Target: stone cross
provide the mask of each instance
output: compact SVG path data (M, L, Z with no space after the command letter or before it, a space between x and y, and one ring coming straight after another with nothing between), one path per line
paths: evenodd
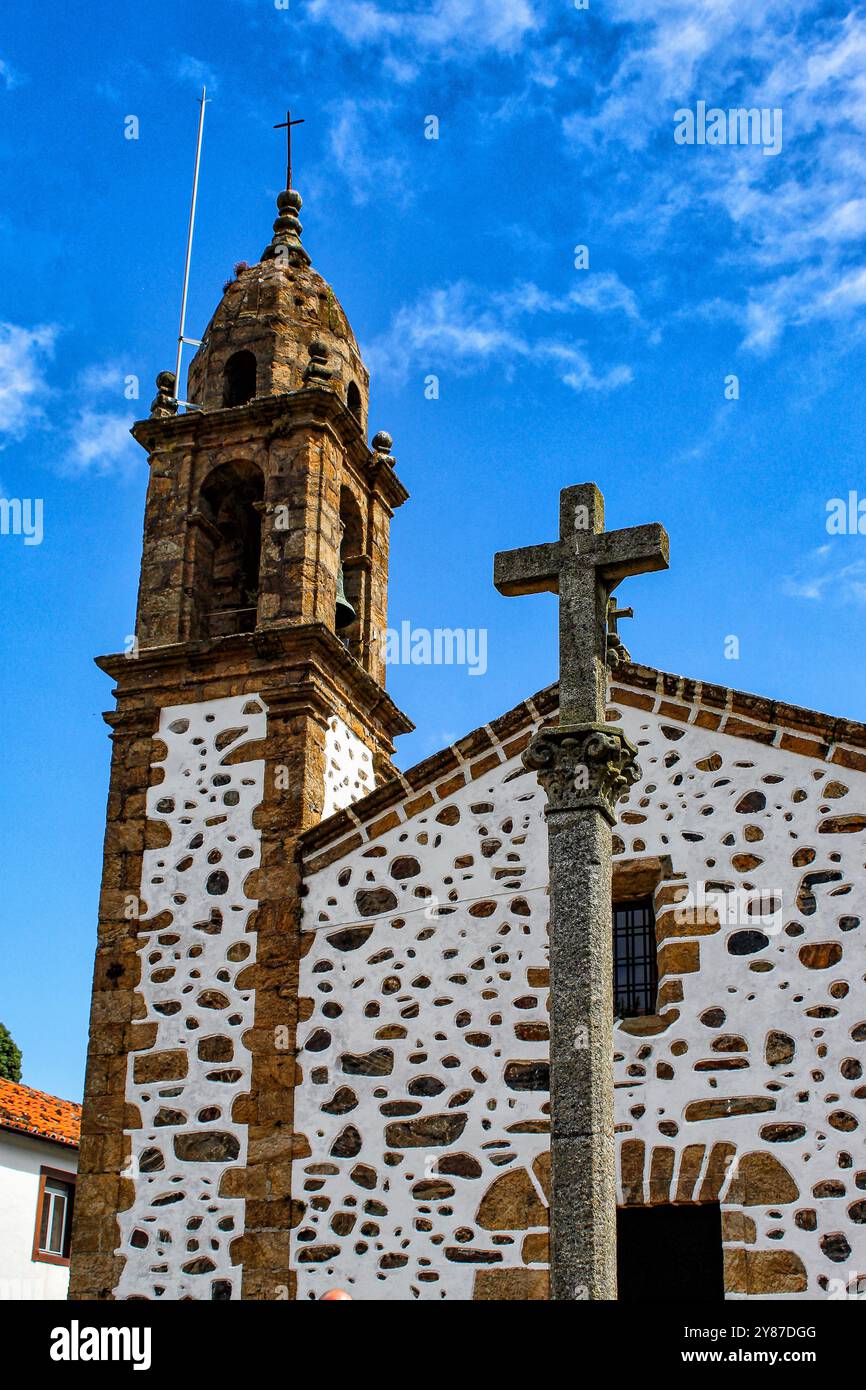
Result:
M550 881L551 1045L551 1298L559 1300L616 1298L616 1155L614 1131L613 1062L612 828L617 800L640 776L635 749L622 730L605 723L608 602L613 589L627 576L668 567L668 536L658 524L605 533L603 496L593 483L561 491L559 541L495 555L494 584L505 596L548 591L559 594L560 712L558 725L540 729L523 755L526 767L536 772L547 795Z

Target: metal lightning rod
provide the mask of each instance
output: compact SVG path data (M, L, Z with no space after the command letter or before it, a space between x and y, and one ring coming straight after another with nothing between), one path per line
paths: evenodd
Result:
M175 394L178 399L178 403L188 407L188 403L179 399L180 378L183 346L185 342L200 347L200 341L185 338L185 325L191 258L197 200L206 99L206 87L203 86L201 95L192 191L185 260L175 373Z

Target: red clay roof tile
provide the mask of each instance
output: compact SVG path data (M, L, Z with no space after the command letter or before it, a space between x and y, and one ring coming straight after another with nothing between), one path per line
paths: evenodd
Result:
M79 1146L81 1106L28 1087L0 1078L0 1128L36 1136L75 1148Z

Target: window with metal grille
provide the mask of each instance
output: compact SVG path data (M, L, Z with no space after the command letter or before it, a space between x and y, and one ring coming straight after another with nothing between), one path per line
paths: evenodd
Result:
M648 897L636 901L614 904L613 911L614 958L614 1004L616 1017L627 1018L655 1013L658 975L653 900Z

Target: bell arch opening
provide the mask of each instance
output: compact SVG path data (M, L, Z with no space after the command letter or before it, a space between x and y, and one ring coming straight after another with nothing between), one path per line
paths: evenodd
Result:
M261 515L264 493L264 479L260 469L250 462L220 465L207 476L200 490L198 515L202 523L199 550L195 567L194 592L199 637L213 637L251 631L256 627L261 553Z
M338 578L338 596L335 617L335 628L345 640L357 637L362 597L363 555L364 551L363 522L360 508L353 492L343 484L340 495L340 520L342 531L340 550L340 572Z
M252 351L244 349L232 354L225 363L223 382L223 406L232 407L246 404L255 397L257 388L257 364L255 355Z
M347 388L346 396L346 400L348 408L360 421L362 413L362 399L360 389L354 381L350 381Z

